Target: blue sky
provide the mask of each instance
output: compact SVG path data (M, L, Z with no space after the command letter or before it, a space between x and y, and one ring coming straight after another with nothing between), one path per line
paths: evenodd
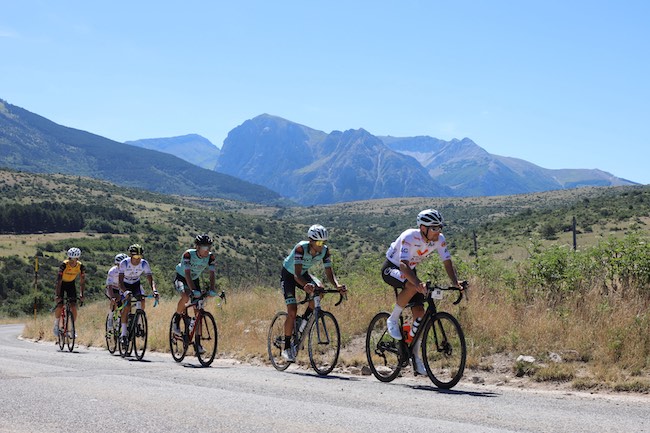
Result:
M220 146L232 128L264 112L324 131L364 128L374 135L410 136L427 135L446 140L468 137L492 154L521 158L546 168L597 168L636 182L650 184L650 1L602 0L364 1L150 1L68 1L0 0L0 98L67 126L78 128L120 141L198 133Z

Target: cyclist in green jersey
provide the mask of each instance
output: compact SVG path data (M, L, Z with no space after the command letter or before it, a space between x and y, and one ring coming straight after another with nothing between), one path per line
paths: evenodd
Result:
M181 335L180 326L180 316L184 314L185 310L185 305L190 302L191 297L194 292L200 293L201 291L199 279L200 275L207 269L209 270L209 294L216 297L215 286L215 269L216 259L214 253L210 251L213 242L210 236L206 234L202 234L195 237L195 248L186 250L183 254L180 261L176 266L176 275L174 283L176 290L181 296L178 302L176 312L178 313L177 320L173 326L173 332L178 335Z
M311 295L316 287L323 287L318 279L309 274L308 270L318 261L322 261L326 275L331 284L342 293L347 291L346 286L339 283L333 271L329 248L326 244L328 237L327 229L321 225L316 224L311 226L308 231L308 241L302 241L295 245L290 254L285 258L281 272L281 285L287 308L287 316L284 327L285 337L285 348L281 355L288 361L292 362L296 359L290 347L291 337L297 314L297 303L295 291L297 285ZM306 311L303 318L307 320L313 310L313 300Z

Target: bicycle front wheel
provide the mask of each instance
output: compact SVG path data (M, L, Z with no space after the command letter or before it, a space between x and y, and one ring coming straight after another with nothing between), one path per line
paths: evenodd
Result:
M138 310L136 313L133 324L132 337L134 354L138 360L142 360L146 350L148 334L148 328L146 314L143 310Z
M284 326L287 316L287 312L278 312L273 319L270 326L267 338L267 347L269 358L272 364L277 370L282 371L286 370L291 363L282 357L282 352L284 348Z
M58 321L58 328L57 343L61 351L63 351L65 347L65 337L66 326L65 328L66 323L65 319L61 316Z
M387 320L391 315L386 312L379 312L371 321L368 328L366 338L366 353L369 366L374 376L379 380L383 382L389 382L395 379L399 375L401 368L401 364L399 354L399 347L400 341L392 338L388 332L387 325Z
M109 312L107 315L105 325L105 335L106 345L108 350L112 355L116 351L117 347L118 335L115 334L115 326L114 322L111 327L111 319L113 315L113 312Z
M200 323L195 326L201 326L196 330L195 339L195 351L199 361L202 366L207 367L212 363L216 354L217 350L218 336L216 323L214 318L211 313L204 311L201 315Z
M330 373L336 365L340 351L340 332L338 324L333 314L325 311L321 311L318 318L313 323L309 331L308 350L311 365L319 375L326 375Z
M76 337L76 331L74 318L70 311L70 313L66 315L66 324L65 328L67 332L65 334L65 341L69 351L71 352L73 351Z
M177 362L181 362L184 358L186 354L188 346L188 339L187 324L183 317L177 313L174 313L171 320L169 328L169 335L170 349L173 359ZM174 334L173 330L174 324L177 320L179 324L180 335Z
M451 314L444 312L438 312L427 323L423 334L422 349L423 359L428 376L433 383L440 388L449 389L456 385L463 375L466 361L466 344L463 332L459 323Z

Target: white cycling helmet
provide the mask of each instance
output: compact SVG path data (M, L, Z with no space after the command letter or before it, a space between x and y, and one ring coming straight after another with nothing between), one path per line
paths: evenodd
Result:
M77 258L79 258L81 255L81 251L80 249L76 247L71 247L67 252L67 256L72 259Z
M309 239L319 241L326 241L328 238L328 233L326 228L321 225L317 224L315 224L310 227L307 234L308 234Z
M114 262L116 265L118 264L125 259L129 257L127 255L123 253L120 253L115 256Z
M436 226L441 227L445 225L442 216L437 210L433 209L427 209L420 212L417 217L417 222L418 226L423 225L427 227Z

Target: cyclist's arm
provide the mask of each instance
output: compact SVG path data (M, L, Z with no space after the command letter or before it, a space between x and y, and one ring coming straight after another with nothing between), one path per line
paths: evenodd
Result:
M400 272L406 277L407 281L414 285L418 291L422 293L426 293L426 286L417 276L414 271L410 268L408 260L402 260L400 263Z
M215 272L212 268L209 273L209 277L210 291L213 292L215 291Z
M55 287L55 295L57 299L60 299L62 297L61 290L62 280L62 276L60 272L57 277L57 279Z
M147 274L146 277L152 290L154 296L158 296L158 294L154 280L152 274Z
M343 292L347 291L347 289L345 285L341 285L338 281L331 267L326 267L325 270L326 275L331 284L339 290Z
M453 288L454 287L460 287L454 267L451 259L448 259L443 262L446 271L452 283Z
M198 289L195 287L194 282L191 276L191 271L189 268L185 268L184 273L185 280L189 289L190 289L190 294Z
M126 288L124 284L124 273L119 273L118 278L119 289L121 293L122 293L126 292Z
M84 298L85 284L85 272L82 271L80 274L80 298L82 299Z

